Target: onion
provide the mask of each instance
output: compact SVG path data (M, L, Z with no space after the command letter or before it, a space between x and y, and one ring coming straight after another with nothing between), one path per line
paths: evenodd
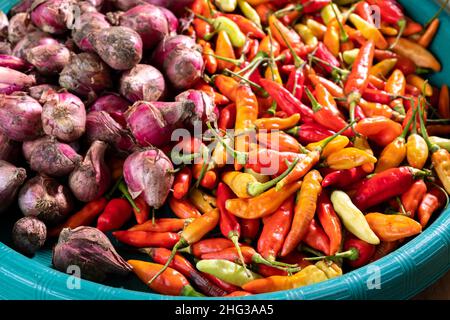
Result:
M87 114L86 129L86 135L88 143L91 143L97 140L103 141L108 143L115 148L119 152L128 154L130 152L136 147L132 137L130 133L108 113L104 111L92 111Z
M14 200L18 190L24 182L26 178L26 170L22 168L18 168L11 164L5 161L0 160L0 213L4 212Z
M101 30L110 27L110 25L106 19L104 15L98 12L87 12L80 15L75 21L74 25L72 29L72 37L76 45L83 51L93 51L92 45L89 40L89 36L93 33Z
M27 51L26 54L27 61L35 67L41 74L48 75L52 75L60 73L64 68L64 67L70 63L71 53L67 47L61 44L44 44L32 48Z
M218 119L218 110L215 106L213 99L206 93L202 91L198 90L192 90L192 89L184 92L175 97L175 100L180 102L187 101L192 101L195 105L195 111L193 116L188 119L189 124L194 125L197 121L214 122Z
M164 63L164 70L166 75L174 87L178 89L187 89L193 86L202 76L204 68L204 64L202 54L196 50L178 47L171 51Z
M164 203L169 193L173 183L174 177L172 172L173 166L169 158L159 149L148 149L141 151L137 151L130 155L125 161L123 170L125 182L127 183L128 189L133 198L136 198L142 194L148 205L156 209L160 208Z
M2 11L0 11L0 39L7 39L8 35L8 30L9 22L8 18L4 12Z
M31 22L28 13L20 13L12 17L9 23L8 30L8 39L12 44L16 44L21 40L28 34L37 30L38 30Z
M44 132L48 135L53 136L63 141L70 142L77 140L84 134L86 121L86 111L83 102L76 96L70 93L61 92L63 93L55 93L48 95L47 100L43 107L42 118Z
M29 95L33 98L37 100L41 103L45 103L47 95L48 95L47 91L55 92L61 89L58 87L53 85L45 84L40 84L42 85L37 85L29 88L28 91Z
M47 228L43 222L34 217L23 217L17 221L14 225L12 232L12 238L14 246L17 250L23 253L28 255L32 255L41 248L44 244L47 237Z
M32 140L42 135L43 132L41 119L42 107L36 100L23 93L16 93L11 95L0 95L0 130L9 138L13 140L20 141Z
M4 134L0 131L0 160L2 160L10 162L17 160L20 155L20 144L17 142L10 139Z
M193 102L177 102L173 103L161 102L148 102L138 101L126 112L126 118L128 126L136 140L142 146L152 146L161 147L169 143L173 131L181 126L183 122L193 114L194 106Z
M29 49L39 45L50 44L58 44L59 42L51 37L46 33L40 31L36 31L28 34L21 40L16 44L13 50L12 55L26 60L26 53Z
M165 82L163 76L159 70L149 65L139 64L132 69L124 73L120 81L120 92L124 97L133 102L141 100L150 101L156 101L162 98L165 93Z
M73 22L75 9L75 0L36 0L31 7L31 19L35 26L36 26L43 31L53 34L63 34L68 30L68 26Z
M173 12L164 7L160 7L158 8L162 11L166 18L168 23L169 31L170 34L176 34L177 30L178 30L179 24L177 17L175 16Z
M18 203L23 215L35 217L44 222L50 224L56 224L64 219L72 212L73 206L73 200L69 191L65 186L60 184L53 178L42 176L37 176L25 182L27 183L20 189Z
M127 110L130 104L129 102L117 94L109 93L97 99L90 107L90 111L104 111L111 115L111 117L123 126L126 126L126 122L124 116L125 111Z
M151 5L139 5L134 7L119 16L120 25L135 30L141 37L143 44L143 48L146 50L150 49L156 46L163 38L169 34L169 25L165 14L159 7Z
M3 67L0 67L0 94L10 94L17 91L21 91L35 84L36 82L35 77L31 75L27 75L18 71Z
M44 137L34 141L24 143L22 148L24 156L27 160L34 171L51 176L60 177L70 174L81 161L82 157L76 153L70 145L62 143L51 137Z
M104 161L104 156L108 145L104 142L100 141L94 141L90 147L83 161L71 174L69 178L69 186L76 198L81 201L85 202L89 202L102 196L107 190L111 181L110 172Z
M128 70L132 68L141 61L142 57L143 46L141 38L138 33L131 29L126 27L117 26L104 29L89 35L89 39L95 51L102 59L105 62L112 68L116 70Z
M81 96L85 97L94 96L99 93L112 87L112 83L110 70L107 66L97 55L90 53L82 53L72 57L71 61L63 70L60 75L59 84L63 87Z
M12 49L10 43L9 43L6 41L0 41L0 54L7 55L12 55Z
M133 8L134 7L143 4L149 4L156 5L164 7L168 6L172 0L112 0L114 4L115 7L123 11L126 11Z
M4 67L12 69L19 71L26 71L30 69L31 68L30 64L26 61L20 58L10 55L0 54L0 67Z
M31 9L32 3L33 5L34 0L21 0L23 1L19 1L15 6L11 8L10 12L11 16L17 15L19 13L23 13L27 12Z
M154 63L157 67L162 68L164 63L168 56L174 49L183 47L184 48L189 48L194 49L198 47L194 39L190 37L183 35L177 35L173 36L167 37L160 42L153 53L152 59L152 63Z

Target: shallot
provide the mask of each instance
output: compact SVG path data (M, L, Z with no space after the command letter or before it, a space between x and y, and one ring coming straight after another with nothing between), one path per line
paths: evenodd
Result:
M4 134L0 131L0 160L2 160L10 162L14 162L19 157L20 151L20 144L17 142L10 139Z
M169 53L164 63L164 71L173 86L178 89L187 89L191 87L202 77L204 66L202 55L199 51L187 48L177 47Z
M132 69L124 73L120 81L120 92L124 97L133 102L141 100L150 101L156 101L163 98L166 89L164 78L159 70L149 65L139 64Z
M4 212L15 199L18 190L24 182L27 176L25 169L17 167L5 161L0 160L0 213Z
M21 40L28 34L37 30L39 30L32 24L28 14L24 12L13 16L12 17L9 23L8 30L8 39L11 44L16 44Z
M74 15L74 10L75 0L35 0L30 9L31 11L30 16L33 24L45 32L53 34L62 34L67 31L69 26L73 23Z
M97 32L103 29L111 27L109 23L104 15L98 12L86 12L77 17L75 21L74 25L72 29L72 37L76 45L83 51L93 51L92 45L89 40L89 36L93 33Z
M45 224L41 221L34 217L23 217L17 221L14 225L12 232L12 238L14 246L17 250L23 253L28 255L32 255L41 248L44 244L47 237L47 229Z
M55 75L61 72L70 62L71 57L71 53L69 49L65 46L61 44L44 44L29 49L26 53L26 57L27 61L35 67L41 74L46 75Z
M198 47L195 40L190 37L183 35L175 35L168 37L164 38L157 46L153 53L152 59L152 63L159 68L162 68L167 57L174 49L179 48L184 48L195 49Z

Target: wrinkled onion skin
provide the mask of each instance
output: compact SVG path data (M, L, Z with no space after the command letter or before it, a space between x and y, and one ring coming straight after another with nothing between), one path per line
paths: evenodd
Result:
M139 64L132 69L124 73L123 74L120 81L120 93L131 102L134 102L142 100L147 101L156 101L163 98L166 90L164 78L159 70L149 65Z
M27 177L26 170L22 168L18 168L6 161L0 160L0 214L6 211L11 203L14 201L18 190L22 185Z
M148 205L157 209L163 205L171 189L174 179L172 171L173 167L172 163L168 157L159 149L146 149L142 151L136 151L127 158L124 164L124 178L130 193L134 199L142 194Z
M12 232L12 238L14 246L17 250L27 255L32 255L41 248L44 244L47 237L47 228L43 222L34 217L23 217L17 221L14 225Z
M21 40L15 45L11 55L24 59L26 59L26 54L28 50L34 47L39 45L52 44L58 44L59 42L51 37L50 35L41 31L36 31L29 33Z
M72 196L69 191L65 186L60 184L53 178L41 176L36 176L26 182L19 192L19 206L22 212L26 216L33 216L46 223L51 225L59 223L67 217L73 210L73 201Z
M11 44L15 44L22 40L26 35L30 33L38 30L31 22L27 13L20 13L11 17L8 29L8 39Z
M43 134L42 123L41 121L42 107L39 102L25 94L19 93L7 96L5 95L0 95L0 130L11 139L17 141L26 141L35 139Z
M126 126L126 122L124 116L124 114L130 105L130 102L119 95L114 93L110 93L102 96L97 99L90 107L89 111L104 111L111 115L111 117L123 126Z
M104 15L98 12L86 12L79 16L75 21L74 27L72 30L72 37L76 45L83 51L93 51L93 47L89 40L90 35L103 29L111 27Z
M170 36L165 38L160 42L156 48L153 53L152 59L152 63L159 68L163 67L165 61L170 53L177 48L186 48L195 49L197 46L195 40L190 37L183 35L176 35Z
M168 56L164 63L164 70L166 75L174 87L178 89L187 89L193 86L202 76L204 68L204 62L201 53L195 50L183 48L175 48Z
M27 60L30 64L34 66L41 74L46 75L55 75L61 72L65 66L69 64L71 57L71 53L69 49L63 45L59 44L49 44L37 46L28 50L26 54Z
M36 0L31 7L31 14L30 14L33 24L45 32L53 34L62 34L68 30L68 24L73 20L73 7L76 1L70 0Z

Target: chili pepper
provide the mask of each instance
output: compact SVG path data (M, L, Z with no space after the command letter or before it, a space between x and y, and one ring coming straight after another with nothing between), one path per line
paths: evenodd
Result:
M284 201L275 213L263 219L264 225L263 229L258 241L257 248L258 252L267 260L272 261L276 259L282 248L285 239L291 226L291 222L293 217L294 198L292 196Z
M348 98L350 118L352 122L355 118L355 112L356 104L358 103L368 84L368 79L369 71L372 65L374 53L375 45L373 40L369 40L361 47L357 57L352 67L352 70L348 78L344 88L344 91Z
M140 248L147 247L158 247L171 248L179 241L180 237L177 233L169 232L158 232L136 231L116 231L112 234L117 240L121 242L131 246Z
M347 137L338 135L331 142L326 145L321 154L321 158L325 158L332 154L341 150L345 148L350 142L350 141ZM321 145L323 141L320 141L316 143L311 143L306 146L306 149L312 151L314 150Z
M366 41L365 37L362 35L361 31L355 29L347 25L344 25L344 29L347 33L348 34L351 41L360 45L363 45Z
M339 56L340 50L340 35L338 27L333 24L329 24L327 28L327 30L324 35L323 42L324 44L335 57Z
M329 251L323 253L330 255L334 255L340 248L342 240L342 230L341 223L338 217L326 192L322 191L318 200L318 205L317 212L318 218L325 232L329 239ZM312 244L307 244L313 247Z
M206 273L201 273L202 276L213 284L229 294L240 290L240 288L231 284L228 283L210 274Z
M283 173L289 167L285 162L291 163L297 159L301 159L305 155L289 152L280 152L273 150L263 148L259 147L258 149L251 147L252 149L250 150L248 159L249 159L246 165L246 169L250 169L259 174L272 175L278 175Z
M355 148L361 149L362 150L371 155L375 155L374 154L370 146L366 137L362 135L357 135L354 139L353 143ZM374 171L375 167L376 166L372 163L367 163L362 166L362 168L366 173L370 173Z
M372 14L372 8L367 1L361 1L356 3L355 10L356 14L357 14L363 19L367 22L374 26L375 26L375 23Z
M177 250L180 252L186 252L192 255L197 258L200 258L202 254L205 254L213 252L218 252L223 250L235 246L231 240L223 238L211 238L209 239L204 239L197 242L187 247Z
M327 28L326 26L319 22L311 18L310 18L306 20L306 26L310 29L314 36L318 38L318 40L322 40Z
M338 151L333 153L327 157L323 164L323 165L335 170L343 170L355 168L363 165L369 163L376 163L377 159L373 156L360 149L352 147L350 147Z
M97 223L97 229L104 232L110 231L122 227L131 217L133 212L131 206L127 200L120 198L109 200L103 212L99 217Z
M240 29L245 35L259 39L263 39L266 35L265 34L256 23L246 18L241 15L235 14L225 14L224 16L228 18L237 24Z
M204 39L208 37L212 32L212 26L207 22L203 20L195 17L192 23L193 26L197 37L199 38L197 39Z
M272 54L277 57L280 53L280 49L281 49L279 42L267 35L268 36L264 37L260 43L258 50L259 52L263 52L269 56Z
M361 99L359 103L359 105L367 117L375 117L380 116L385 117L389 119L393 117L393 111L388 105L380 103L373 102L369 102L363 99Z
M358 15L356 14L350 14L349 19L367 40L373 40L375 45L379 49L387 49L389 45L386 40L382 34L376 26L368 22Z
M235 123L236 115L236 109L235 104L231 104L225 107L226 108L221 109L219 119L218 128L221 130L225 131L234 127Z
M428 50L416 43L405 38L401 38L398 42L393 48L393 51L402 56L405 56L412 60L418 67L427 68L437 72L441 71L441 65L437 59ZM388 42L392 44L396 40L389 37Z
M248 292L244 291L236 291L234 292L233 292L229 294L224 296L225 297L234 297L247 296L251 296L252 294Z
M291 264L293 264L297 265L301 268L303 269L308 266L313 264L309 261L305 260L307 257L305 254L297 250L296 250L281 259L281 261Z
M155 282L150 282L149 279L153 279L154 275L159 273L163 270L163 266L159 264L135 260L130 260L126 261L133 267L133 272L154 291L163 294L175 296L179 296L202 297L203 295L195 290L189 283L187 279L179 272L171 268L166 268L159 278Z
M403 130L402 126L398 123L391 120L385 117L374 117L372 118L367 118L359 121L355 127L356 132L367 137L372 140L376 143L381 146L385 146L389 144L401 134Z
M448 152L450 149L450 139L447 139L434 136L430 136L429 138L432 143L437 145L442 148L446 149Z
M414 220L403 215L387 215L379 213L368 213L365 217L369 224L371 228L377 235L382 241L394 241L406 238L412 236L416 235L422 231L422 227L419 223Z
M427 28L417 43L425 48L427 48L431 43L436 34L439 27L440 23L439 19L434 19L428 26Z
M58 237L63 228L69 228L73 229L80 226L88 226L92 224L95 219L103 212L105 208L109 201L104 197L97 199L92 201L88 203L79 211L75 213L70 217L66 221L60 225L49 229L48 233L48 237Z
M392 242L382 242L377 246L374 254L371 258L369 262L373 262L378 260L384 257L396 249L399 245L399 241L396 241Z
M242 219L241 217L240 222L241 230L241 234L242 240L243 238L246 243L251 243L257 236L259 232L261 220L259 219Z
M281 85L283 84L283 81L279 72L277 64L272 61L274 60L270 60L264 74L264 78L270 80L274 81Z
M427 187L424 181L418 180L403 194L401 196L401 202L406 212L410 218L414 218L416 211L418 208L420 203L425 195L427 191Z
M387 76L393 69L397 63L397 59L385 59L372 67L370 70L370 74L380 78L383 78Z
M299 122L300 118L300 114L294 114L287 118L279 118L275 117L271 118L264 118L256 120L254 124L258 129L273 130L283 130L288 129L293 127Z
M249 273L241 266L230 261L217 259L211 260L201 260L196 264L196 268L202 272L214 275L216 277L226 282L236 286L241 287L245 284L253 280L261 278L261 276L251 271Z
M378 89L381 90L385 89L385 81L382 80L377 77L370 75L369 78L369 84L372 85Z
M201 214L189 200L185 199L177 199L170 195L168 203L172 211L178 218L183 219L197 218L201 216Z
M173 247L171 255L168 260L164 266L149 282L150 283L154 280L166 269L176 253L179 248L192 244L200 240L208 233L215 228L219 220L219 209L214 209L207 212L202 215L203 216L197 218L184 229L179 236L179 240Z
M339 62L329 49L321 42L320 41L316 49L315 54L314 56L325 62L325 64L318 60L318 63L326 72L331 73L333 72L334 68L338 68L340 67L340 63Z
M217 38L216 43L216 49L215 54L218 56L230 59L236 59L232 43L228 35L225 31L220 31ZM217 61L217 69L220 70L231 69L234 65L230 62L228 62L223 59L216 59Z
M322 126L315 123L310 123L306 124L299 126L294 127L286 132L291 135L297 138L302 143L314 143L325 139L333 135L335 133L332 131L327 129Z
M183 229L190 220L189 219L167 218L163 218L159 219L155 219L155 221L148 221L142 224L133 227L127 230L129 231L135 231L158 232L177 232Z
M404 95L406 88L406 80L404 74L398 69L396 69L389 78L386 83L385 90L389 93L393 95ZM390 105L392 109L404 114L403 99L399 98L392 101Z
M376 250L376 246L354 237L351 236L346 238L343 248L345 251L353 249L358 252L358 258L355 260L348 259L347 262L350 266L354 268L358 268L369 263L370 259L374 256Z
M189 167L185 167L182 169L176 174L173 185L173 194L174 198L179 199L181 199L187 195L191 182L192 177L192 173Z
M414 182L415 179L428 175L428 173L409 167L401 167L397 168L392 168L377 174L371 178L366 180L357 188L355 196L353 198L354 203L359 209L364 210L379 204L389 199L402 194L408 190Z
M297 197L297 201L294 212L294 216L291 229L286 237L281 253L281 256L285 256L294 250L297 246L305 237L307 233L315 212L317 204L317 200L322 188L321 186L322 178L320 174L317 170L313 170L306 174L302 185Z
M418 109L417 107L414 111L412 116L403 130L402 134L384 148L378 160L376 168L375 173L379 173L388 169L397 167L403 162L406 157L407 151L406 140L406 136L410 129L412 122L415 121L416 115Z
M228 12L234 12L237 7L237 0L215 0L216 5L218 6L221 11Z
M319 104L317 100L309 90L308 88L305 88L306 93L310 100L312 104L312 108L314 115L313 115L316 122L329 129L337 132L346 127L347 125L346 121L335 113L330 107ZM354 135L351 129L347 129L347 130L343 132L343 135L350 136ZM319 91L319 92L323 95L323 91ZM324 98L322 95L322 100L324 100Z
M418 220L423 228L427 225L433 213L440 208L445 206L445 199L444 195L445 195L441 189L434 187L436 188L432 188L428 193L427 192L421 201L418 210Z
M301 180L287 185L277 191L275 188L270 189L262 194L258 196L248 199L231 199L226 201L226 209L237 217L248 219L255 219L264 217L274 213L285 200L299 189L302 185Z
M315 85L315 97L316 97L319 104L331 110L335 116L339 117L344 118L342 114L339 110L333 96L328 90L325 86L320 83L319 83Z
M292 276L274 276L262 279L255 280L247 283L242 286L244 290L255 294L293 289L312 284L324 281L328 279L327 275L320 269L316 265L312 265L305 268Z
M207 84L203 81L199 81L194 85L194 89L195 89L203 91L213 98L215 104L218 105L224 105L229 103L230 102L228 98L223 95L220 94L214 90L214 88Z
M210 212L212 210L217 207L216 198L209 195L202 191L198 189L194 188L193 190L192 188L189 194L189 198L192 203L203 215Z
M302 121L305 123L311 123L313 118L313 113L311 109L305 105L299 100L291 93L281 85L274 81L266 79L262 79L261 84L263 87L276 102L279 107L290 116L297 113L300 113Z
M313 219L310 224L307 231L304 241L307 245L328 255L330 251L330 240L327 235L323 229L315 219Z
M282 22L277 19L275 15L270 15L268 19L269 28L275 38L280 44L284 43L284 38L288 44L295 50L300 50L303 44L299 35L295 31L291 29L286 27ZM287 44L284 45L287 47Z
M331 201L333 205L334 209L339 216L346 229L352 233L358 238L371 244L379 244L379 238L375 234L370 228L363 214L353 203L349 196L345 192L341 191L334 191L331 196Z
M417 169L422 169L427 161L429 156L429 152L427 144L421 135L417 134L416 129L416 124L417 126L416 120L413 124L412 132L408 138L406 145L406 157L409 165Z
M364 170L362 166L358 167L352 168L351 169L341 170L335 171L325 176L322 183L322 187L327 187L331 186L335 188L339 188L339 189L347 187L359 181L364 178L368 174Z
M238 0L238 5L240 9L244 15L246 17L254 23L260 28L261 28L261 20L256 10L246 1L242 0Z
M169 267L177 271L190 280L199 288L201 292L209 296L218 297L223 296L228 293L212 283L193 267L191 263L181 255L176 254L173 260L170 264ZM163 264L166 263L170 255L170 250L163 248L144 248L139 250L149 256L153 261L159 264Z
M204 163L194 163L192 167L192 173L194 178L198 181L200 180L199 186L200 185L207 189L213 189L216 185L218 177L217 178L217 173L213 170L204 169L204 167L208 165L203 162ZM207 170L204 172L202 171Z
M444 84L441 88L439 95L438 112L440 117L445 119L449 119L450 118L450 114L449 91L448 86Z
M383 90L379 90L370 88L367 88L364 92L362 96L365 99L372 102L380 103L389 105L395 98L396 97L387 92Z
M295 24L294 28L299 34L304 43L307 45L315 47L318 45L318 39L314 34L312 30L306 25L302 24Z
M217 70L218 66L218 62L216 58L213 56L215 52L214 51L211 47L210 43L203 40L199 40L199 44L202 46L203 52L202 52L205 65L205 70L210 74L215 74Z
M256 135L257 141L258 139L259 144L266 148L282 152L291 152L298 153L303 151L305 149L301 145L295 138L288 134L283 131L273 131L269 132L263 131L259 131Z
M414 74L411 74L407 76L407 83L417 88L422 91L423 88L425 88L424 92L425 94L425 96L430 97L433 95L433 89L424 79L419 76Z
M379 7L381 15L382 20L395 25L400 28L397 39L399 39L404 33L407 22L404 14L402 9L399 4L395 1L389 0L366 0L371 5L375 5Z
M140 194L136 199L134 199L135 206L134 208L132 207L136 220L138 224L142 224L148 221L150 213L150 208L145 199L143 195L144 194Z

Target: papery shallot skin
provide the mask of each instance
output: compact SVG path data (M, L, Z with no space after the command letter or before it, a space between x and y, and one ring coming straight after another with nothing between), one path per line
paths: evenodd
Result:
M152 49L165 37L170 33L169 24L165 14L159 7L152 5L144 4L132 8L120 15L119 21L121 26L131 28L139 34L142 40L144 50Z
M30 33L39 30L31 22L28 13L19 13L19 14L12 16L9 23L8 30L8 39L11 44L15 44L22 40L26 35Z
M23 59L10 55L0 54L0 67L4 67L18 71L25 71L30 70L31 66L28 62Z
M58 141L54 138L48 136L32 141L24 142L22 148L25 159L29 162L31 169L39 173L55 177L61 177L66 176L72 172L79 164L82 160L82 157L69 145Z
M15 92L23 91L36 83L36 78L32 75L28 75L24 73L8 68L4 67L0 67L0 94L6 94L8 95Z
M31 12L30 14L33 24L43 31L53 34L62 34L66 32L73 21L75 12L75 6L76 2L73 0L35 0L30 8Z
M38 101L23 93L16 93L11 95L0 95L0 130L9 138L16 141L24 141L36 139L43 134L42 124L41 120L42 108Z
M4 134L0 131L0 160L2 160L7 161L12 163L18 160L20 153L20 143L17 142L10 139Z
M54 179L49 177L39 175L27 181L20 191L18 203L21 210L24 216L33 216L46 223L51 225L59 223L67 217L73 210L73 200L69 190L63 185L58 182Z
M104 159L105 154L108 144L102 141L94 141L91 145L83 161L69 176L69 186L76 198L83 202L89 202L100 197L108 190L111 180L109 168L106 165Z
M48 34L41 31L35 31L25 35L13 48L12 55L26 60L26 54L28 50L34 47L39 45L52 44L58 44L59 42L53 38Z
M59 83L62 87L83 97L92 97L112 87L111 72L107 65L95 54L84 52L86 53L81 53L72 57L71 61L63 70L60 75Z
M192 101L195 105L195 110L193 116L187 119L187 124L194 126L196 122L213 122L217 121L218 117L218 110L214 103L213 99L206 93L202 91L198 90L189 89L175 97L175 100L180 102L187 101Z
M202 76L204 69L204 64L202 56L200 52L196 50L179 47L171 51L164 62L164 72L173 86L177 89L187 89L192 87Z
M17 4L11 8L10 13L13 16L18 14L19 13L24 13L29 11L34 1L35 0L22 0L17 2Z
M48 84L43 84L39 85L33 86L28 89L28 93L31 97L35 99L41 103L45 103L46 101L46 97L48 96L48 92L56 92L60 90L61 90L61 88L57 86Z
M166 90L164 78L159 70L150 65L138 64L132 69L123 73L120 82L120 93L131 102L135 102L140 100L149 101L156 101L163 98Z
M133 198L136 198L143 193L144 198L149 206L158 209L163 205L171 189L174 179L172 162L161 150L148 148L140 151L136 151L127 158L124 164L124 178L129 191Z
M141 61L143 52L143 44L141 38L137 32L127 27L116 26L104 29L90 35L89 38L95 52L99 55L101 59L113 69L122 71L131 69Z
M94 33L106 28L110 27L109 23L106 19L105 15L98 12L85 12L76 18L74 25L72 29L72 37L76 45L83 51L93 51L92 45L89 40L89 36L90 36Z
M61 72L70 62L72 54L70 50L65 46L61 44L44 44L32 48L27 51L26 54L27 61L37 69L41 74L46 75L55 75Z
M130 106L130 102L119 95L114 93L108 93L95 100L93 104L89 108L90 111L104 111L111 115L117 122L123 126L126 126L126 122L124 116L124 114Z
M178 29L179 25L178 19L173 12L168 9L164 7L159 7L160 11L161 9L166 18L168 23L169 29L169 34L176 34Z
M174 36L169 36L163 39L154 50L152 58L152 63L159 68L163 67L165 61L170 53L177 48L184 48L195 49L198 47L195 40L190 37L183 35L172 35Z
M52 262L55 268L63 272L67 271L68 267L72 266L76 266L80 268L80 274L83 279L99 282L101 282L110 274L127 275L133 268L118 254L109 240L103 232L93 227L82 226L74 229L64 228L61 232L59 236L58 242L53 249Z
M22 168L18 168L6 161L0 160L0 214L6 211L11 203L15 200L18 189L21 187L27 177L26 170Z
M65 92L49 94L46 99L47 100L43 107L42 115L43 129L46 134L55 137L64 142L71 142L80 138L85 133L86 119L86 112L84 103L76 96L70 93Z
M45 224L41 221L34 217L23 217L17 221L14 225L12 232L12 237L14 248L23 253L30 256L43 247L47 237L47 229Z

